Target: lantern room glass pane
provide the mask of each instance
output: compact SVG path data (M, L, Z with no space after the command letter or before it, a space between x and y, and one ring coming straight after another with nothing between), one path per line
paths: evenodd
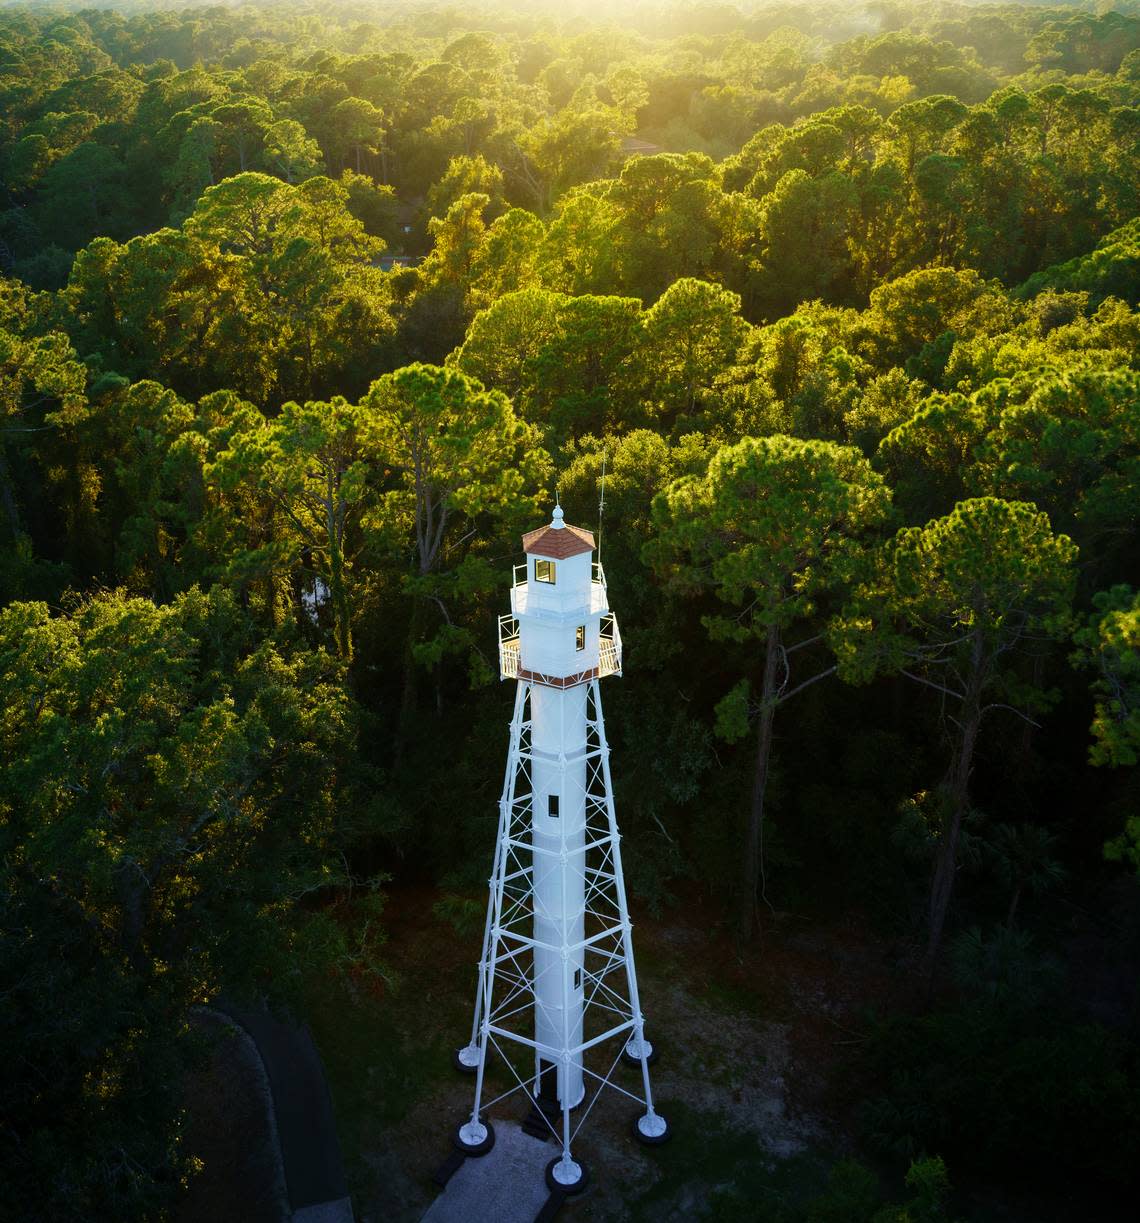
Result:
M550 584L554 584L556 580L556 567L554 561L536 559L534 576L536 581Z

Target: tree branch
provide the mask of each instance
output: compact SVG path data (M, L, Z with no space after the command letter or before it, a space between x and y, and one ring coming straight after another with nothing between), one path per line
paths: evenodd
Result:
M981 708L979 716L983 716L991 710L995 710L1000 709L1012 712L1021 718L1030 725L1037 729L1041 729L1040 724L1035 721L1025 713L1008 704L996 703L992 703Z
M904 669L900 669L900 673L916 682L932 688L956 699L961 700L965 698L963 692L957 692L945 686L926 679Z
M837 665L833 665L798 685L789 692L783 694L778 698L777 705L781 705L797 694L813 684L833 674L837 671Z

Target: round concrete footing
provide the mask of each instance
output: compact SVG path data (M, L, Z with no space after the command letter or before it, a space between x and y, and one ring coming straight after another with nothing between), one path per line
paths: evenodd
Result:
M645 1059L648 1065L652 1066L657 1062L659 1054L658 1048L648 1040L644 1040L639 1044L636 1037L632 1037L626 1044L622 1052L621 1057L624 1064L631 1067L640 1068L642 1047L645 1051Z
M579 1161L565 1160L560 1156L550 1161L546 1168L545 1179L550 1191L570 1195L578 1194L586 1188L589 1181L589 1174L587 1166Z
M458 1127L453 1138L454 1146L468 1156L475 1157L485 1155L493 1148L495 1141L495 1132L489 1122L473 1122L469 1120Z
M644 1145L660 1145L668 1141L672 1132L667 1120L659 1114L638 1113L633 1117L632 1128L635 1138Z
M452 1059L454 1067L459 1071L466 1074L473 1074L477 1071L479 1059L479 1050L477 1045L470 1045L453 1052Z

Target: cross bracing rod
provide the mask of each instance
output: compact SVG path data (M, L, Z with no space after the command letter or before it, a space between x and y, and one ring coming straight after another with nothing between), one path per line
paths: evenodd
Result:
M617 1016L623 1020L629 1019L632 1020L631 1010L627 1002L623 999L619 1000L624 1004L620 1007L615 1007L605 1001L597 1000L592 995L587 1005L599 1010L604 1011Z
M496 1004L496 1011L501 1008L510 1006L521 993L533 993L533 986L529 978L523 975L514 976L507 972L502 972L498 974L511 991L506 997Z
M515 958L521 951L537 949L557 953L562 953L563 945L535 939L533 936L524 935L512 930L498 928L496 932L496 942L503 942L507 939L513 940L516 945L509 953L494 957L491 961L493 966L505 960ZM588 938L564 945L567 953L571 954L583 949L588 950L607 937L620 936L623 927L618 926L596 933Z
M571 1142L575 1138L586 1120L593 1106L605 1088L610 1088L616 1091L643 1106L647 1103L645 1099L627 1090L614 1082L612 1076L621 1056L620 1048L610 1068L604 1077L584 1066L583 1073L599 1081L590 1103L579 1118L571 1136Z
M610 899L608 895L609 888L607 882L604 878L599 882L595 877L595 881L589 884L589 890L585 898L585 906L586 912L601 916L592 906L596 902L612 906L616 910L616 902Z
M506 1055L504 1051L494 1039L492 1035L490 1042L495 1048L500 1058L510 1071L516 1080L516 1086L510 1089L485 1106L489 1108L491 1104L497 1101L508 1097L521 1088L530 1094L531 1090L531 1085L529 1081L524 1081L517 1071L514 1065ZM608 1084L624 1094L644 1105L644 1101L619 1087L611 1081L610 1077L617 1063L617 1057L610 1069L609 1073L601 1083L595 1094L595 1100L602 1088ZM558 1133L544 1115L544 1120L557 1140ZM585 1071L593 1078L598 1079L602 1077L591 1071ZM577 1130L585 1119L584 1113L574 1132L576 1136Z
M494 1036L489 1034L490 1043L493 1045L500 1058L510 1071L516 1080L518 1086L529 1092L529 1085L518 1073L513 1063L494 1038ZM511 1089L506 1095L512 1094L515 1089Z
M561 858L562 851L545 848L510 837L506 842L507 847L515 851L523 850L530 853L555 858ZM612 833L587 843L575 851L577 855L611 844L615 838ZM616 839L620 839L619 833Z
M553 753L534 748L520 749L517 754L519 761L532 762L536 760L543 763L558 763L560 759L574 763L579 763L584 759L591 762L601 755L601 749L597 748L563 754Z
M493 1023L488 1023L487 1028L488 1033L533 1049L537 1052L549 1054L561 1058L563 1052L561 1048L538 1042L531 1038ZM636 1019L630 1018L600 1034L579 1044L568 1046L565 1052L575 1057L616 1036L629 1031L634 1027Z
M508 1012L496 1011L492 1018L497 1024L503 1024L516 1015L530 1012L532 1006L536 1005L545 1012L549 1013L548 1009L532 990L530 998L521 1005Z
M603 990L617 1003L620 1008L617 1013L623 1014L628 1013L632 1014L631 1004L626 996L624 997L606 985L602 979L599 977L595 979L595 994L599 990ZM595 1004L611 1009L605 1002L599 1002Z
M583 872L585 876L599 878L604 882L613 884L616 883L616 876L614 872L605 870L601 865L597 867L586 867Z
M620 951L607 952L598 948L592 948L590 953L597 956L605 961L604 966L600 965L593 975L597 977L603 977L624 966L624 957Z
M528 987L519 986L493 1013L492 1018L501 1023L509 1019L514 1015L525 1011L529 1012L534 1003L534 991ZM520 998L525 996L525 1000L512 1010L504 1010L500 1008L510 1005Z

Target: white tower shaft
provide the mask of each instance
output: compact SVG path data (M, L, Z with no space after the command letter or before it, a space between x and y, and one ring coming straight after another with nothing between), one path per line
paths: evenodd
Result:
M563 1065L563 1055L582 1045L586 870L586 687L581 685L562 690L536 686L531 691L533 898L535 1029L540 1087L549 1096L576 1108L584 1093L581 1052L574 1052ZM557 1071L557 1092L550 1092L549 1076Z

